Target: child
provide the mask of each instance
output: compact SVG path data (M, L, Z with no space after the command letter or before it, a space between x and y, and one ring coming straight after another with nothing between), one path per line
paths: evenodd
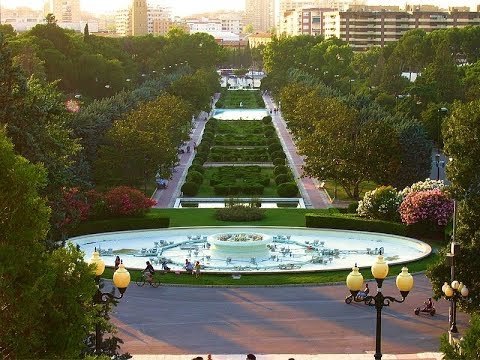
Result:
M199 261L196 261L195 268L195 277L198 278L200 274L200 272L201 266Z

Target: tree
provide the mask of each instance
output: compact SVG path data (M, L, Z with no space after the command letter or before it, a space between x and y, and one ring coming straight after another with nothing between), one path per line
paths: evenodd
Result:
M45 18L45 20L47 24L48 25L52 25L56 26L57 21L54 15L52 14L54 13L48 13Z
M84 41L88 41L90 35L89 30L88 23L86 23L84 29Z
M83 260L83 255L73 247L58 249L51 253L46 252L43 243L48 230L49 209L44 198L38 193L46 185L46 171L41 165L33 165L24 158L14 154L12 143L8 139L4 129L0 129L0 204L0 286L2 290L0 294L0 348L4 358L77 358L83 349L83 342L92 326L93 310L91 300L96 290L91 273L91 269Z
M16 33L12 25L10 24L0 24L0 33L4 33L3 34L6 38L11 37L15 37L16 35Z
M27 91L27 85L26 80L19 66L14 65L11 50L6 41L4 36L0 31L0 121L5 122L16 114L16 110L21 107L21 103Z
M469 327L458 343L450 344L447 334L444 334L441 339L440 351L444 354L443 359L446 360L469 360L478 358L480 351L480 346L479 342L480 336L480 316L477 314L471 317Z
M6 130L14 145L15 151L34 163L42 163L48 171L48 182L45 193L55 194L62 187L66 185L72 180L70 176L70 168L73 162L73 157L80 149L77 140L73 138L69 125L70 117L63 102L63 96L57 89L55 84L45 84L37 79L30 79L27 83L18 66L14 65L10 51L2 41L0 33L0 55L1 59L0 66L0 114L0 125L6 125Z
M342 186L350 197L358 200L360 193L360 184L366 180L376 180L381 181L387 177L390 172L396 172L399 165L399 144L392 126L382 120L373 119L365 122L360 121L357 113L337 99L329 98L316 98L311 96L299 100L296 110L306 112L316 105L321 111L323 116L319 119L313 117L311 122L312 128L307 131L302 132L297 144L301 154L306 156L305 163L305 171L307 175L316 177L320 179L336 179Z
M153 179L156 172L163 168L168 178L171 170L171 165L176 162L178 154L177 150L180 143L186 139L190 128L192 110L184 100L172 95L162 95L158 99L144 104L128 115L125 119L116 121L106 137L106 144L99 149L99 157L95 164L96 179L99 184L139 186L149 179Z
M452 159L447 165L447 177L451 181L450 192L457 201L458 211L456 232L454 240L460 244L461 250L456 257L456 275L459 279L463 279L471 294L468 301L461 301L460 305L462 309L471 312L477 312L480 304L480 297L476 295L480 293L480 282L475 275L480 271L476 255L480 252L480 174L477 169L478 157L480 150L480 100L464 104L456 102L450 117L446 119L443 129L445 152ZM427 273L432 282L434 292L437 297L442 296L441 287L444 281L449 280L449 268L442 257L438 262L429 268ZM441 254L445 255L448 249L444 248Z
M432 62L428 64L420 77L416 81L418 86L426 86L430 85L434 90L433 97L422 99L422 101L445 102L449 103L456 99L460 99L463 98L463 92L460 82L459 71L456 63L451 54L451 51L446 42L442 42L436 49L435 56Z

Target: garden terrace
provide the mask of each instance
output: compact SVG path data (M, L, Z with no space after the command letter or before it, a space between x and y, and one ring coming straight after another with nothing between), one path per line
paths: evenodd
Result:
M264 108L265 106L260 90L224 90L222 93L221 98L217 101L216 106L218 108L233 109L237 109L241 108L250 109Z

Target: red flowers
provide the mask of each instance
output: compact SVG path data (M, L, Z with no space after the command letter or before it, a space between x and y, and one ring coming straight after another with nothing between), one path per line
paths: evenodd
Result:
M148 198L140 191L136 189L124 186L120 186L109 190L104 196L105 202L109 213L113 216L137 216L145 214L156 202L152 199Z

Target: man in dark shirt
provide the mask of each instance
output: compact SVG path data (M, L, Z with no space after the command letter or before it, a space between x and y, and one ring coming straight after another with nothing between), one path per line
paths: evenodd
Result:
M153 267L149 261L147 261L146 264L147 265L143 272L144 275L147 281L150 283L152 282L152 278L155 271Z

